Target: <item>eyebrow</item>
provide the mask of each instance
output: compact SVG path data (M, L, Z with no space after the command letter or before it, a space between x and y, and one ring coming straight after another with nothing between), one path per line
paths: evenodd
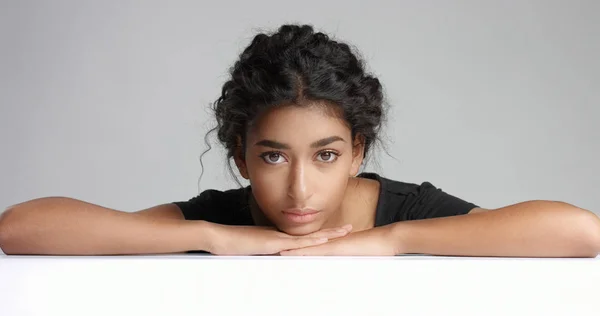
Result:
M254 144L257 146L263 146L272 148L277 149L291 149L291 147L287 144L271 140L264 139ZM345 140L338 136L331 136L311 143L310 148L317 148L325 146L337 141L345 142Z

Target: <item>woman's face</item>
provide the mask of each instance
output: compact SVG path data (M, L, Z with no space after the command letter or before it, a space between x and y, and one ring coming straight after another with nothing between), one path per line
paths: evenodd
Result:
M287 106L275 108L263 114L248 131L245 155L237 154L235 160L241 174L250 181L254 198L265 217L282 231L294 235L303 235L319 230L331 215L337 212L344 197L349 178L358 173L363 154L363 145L351 140L351 131L344 121L336 116L324 106L312 106L306 107Z

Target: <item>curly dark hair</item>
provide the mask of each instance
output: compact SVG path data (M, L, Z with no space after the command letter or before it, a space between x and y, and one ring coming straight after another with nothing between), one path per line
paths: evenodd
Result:
M353 139L358 135L364 136L365 158L371 146L378 138L379 131L385 116L384 98L381 84L377 78L366 73L363 63L352 51L348 44L333 40L326 34L314 31L311 25L286 24L279 27L278 31L271 34L260 33L255 36L249 46L243 50L235 64L229 69L230 79L223 85L221 95L214 103L212 107L218 125L209 132L217 131L218 139L226 148L228 160L233 157L240 136L245 150L246 132L256 118L264 111L272 107L284 105L305 106L321 102L337 105L337 111L350 127Z

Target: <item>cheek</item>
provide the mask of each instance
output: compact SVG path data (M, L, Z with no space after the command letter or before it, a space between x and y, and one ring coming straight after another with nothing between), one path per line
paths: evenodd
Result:
M286 194L285 188L286 188L285 178L280 171L259 161L248 161L248 170L253 194L257 202L263 211L267 212L278 204Z
M285 196L285 183L281 182L281 177L274 177L269 175L265 173L259 173L251 179L251 184L253 192L257 195L257 199L267 202L273 203L279 200Z

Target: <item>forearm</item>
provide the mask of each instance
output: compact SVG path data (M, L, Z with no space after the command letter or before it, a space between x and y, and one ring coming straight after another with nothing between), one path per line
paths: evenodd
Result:
M155 253L173 253L191 250L204 250L208 244L206 222L171 219L154 219L150 217L110 209L66 198L51 198L30 203L26 203L6 212L0 219L0 246L6 254L34 254L79 255L134 254Z
M600 221L596 215L588 211L580 209L566 203L546 201L529 201L485 212L466 215L395 223L392 228L392 237L398 240L398 251L402 253L421 253L439 255L479 256L556 257L595 257L600 250Z

